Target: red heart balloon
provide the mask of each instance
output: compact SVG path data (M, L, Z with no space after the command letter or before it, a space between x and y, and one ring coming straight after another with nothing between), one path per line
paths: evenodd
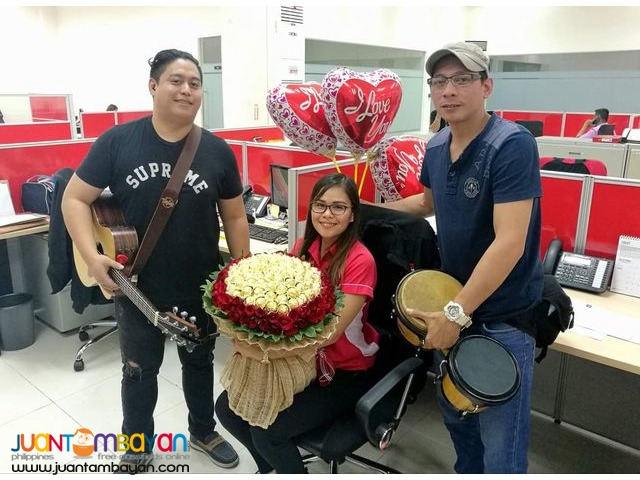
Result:
M385 201L391 201L410 196L422 192L424 188L419 179L427 143L423 138L407 135L394 137L388 137L379 142L373 152L373 159L370 166L372 176L377 189Z
M326 119L323 104L321 98L321 85L315 81L305 84L297 84L293 85L281 84L269 91L267 97L267 110L274 121L286 136L301 147L313 152L332 158L335 154L336 140Z
M402 96L402 90L399 77L394 73L385 69L378 69L368 73L359 73L344 67L340 67L328 73L324 78L322 84L322 94L327 120L335 136L351 152L355 154L363 154L381 140L387 132L397 113Z

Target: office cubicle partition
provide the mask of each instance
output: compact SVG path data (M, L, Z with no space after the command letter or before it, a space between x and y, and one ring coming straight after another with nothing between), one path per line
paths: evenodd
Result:
M226 140L234 140L250 142L282 142L285 138L281 130L276 126L261 126L257 127L236 128L216 129L212 129L211 132Z
M542 259L550 242L555 238L561 238L565 250L572 251L576 250L578 230L580 219L581 204L583 193L583 175L541 171L543 195L541 202L541 216L542 221L540 249Z
M60 169L66 167L77 168L92 144L93 140L71 140L53 143L37 143L10 145L0 145L0 178L8 180L13 205L16 212L22 212L21 195L21 187L25 180L36 174L44 174L51 175Z
M593 185L589 203L590 207L588 220L586 229L585 246L584 250L586 254L600 257L615 258L617 250L619 235L627 235L640 237L640 181L629 179L612 179L605 177L593 177Z
M560 112L537 112L515 111L501 111L501 116L505 119L512 121L522 120L527 121L543 121L543 126L542 135L551 136L561 136L563 128L563 114Z
M548 156L566 158L595 159L601 160L606 164L607 170L607 175L613 177L623 177L625 172L625 168L627 153L625 144L615 143L605 143L593 142L589 139L550 137L543 136L536 138L539 154L542 158Z

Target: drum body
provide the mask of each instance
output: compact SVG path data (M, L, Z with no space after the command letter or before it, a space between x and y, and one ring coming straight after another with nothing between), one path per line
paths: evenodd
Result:
M463 414L480 412L489 406L499 405L508 401L516 394L520 386L520 372L519 367L513 355L501 343L494 339L483 335L471 335L460 339L448 353L440 368L440 385L444 396L451 405ZM442 370L446 363L446 373Z
M461 284L448 274L434 270L415 270L406 275L399 283L393 298L394 304L394 312L399 330L408 342L417 347L423 347L427 331L423 323L417 321L406 313L407 308L411 308L427 312L443 311L445 305L454 298L462 288Z

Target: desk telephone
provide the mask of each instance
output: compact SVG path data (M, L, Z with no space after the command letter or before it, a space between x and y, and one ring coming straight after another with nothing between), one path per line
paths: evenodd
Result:
M600 258L569 252L562 252L562 242L559 238L555 238L550 243L543 261L544 272L547 274L554 274L560 285L572 288L588 291L595 293L602 293L607 289L612 275L614 262L608 259Z
M261 217L266 215L268 203L270 199L269 196L261 195L253 193L253 190L251 186L248 185L243 188L243 199L246 213L255 217Z

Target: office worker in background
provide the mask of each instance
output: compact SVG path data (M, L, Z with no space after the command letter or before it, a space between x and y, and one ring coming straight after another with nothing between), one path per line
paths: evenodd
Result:
M122 268L116 261L98 252L93 238L90 206L107 186L120 204L126 223L136 228L140 242L191 128L199 128L193 123L202 101L202 72L197 60L189 53L173 49L160 51L149 61L150 73L148 88L153 101L153 112L151 116L114 127L98 138L66 188L63 203L63 213L70 234L89 268L89 272L104 289L115 291L118 287L108 275L108 268ZM241 194L242 187L233 152L223 140L204 131L189 173L192 180L183 184L176 207L138 279L138 288L162 311L169 310L175 305L195 316L202 334L212 333L216 327L203 310L200 287L220 262L218 210L223 223L231 256L238 257L249 253L248 226ZM117 297L115 303L123 362L122 395L123 422L121 432L127 435L142 434L151 440L155 432L153 415L158 395L157 375L163 360L165 337L127 298ZM179 346L178 352L182 367L182 384L189 413L188 424L192 449L204 452L220 467L231 468L238 464L238 457L232 446L215 431L214 409L213 342L199 346L191 353ZM144 453L127 452L120 462L130 468L151 463L153 446L145 442Z
M593 118L589 120L586 120L577 135L577 137L582 138L592 138L598 135L598 131L600 127L608 122L609 110L605 108L595 109L595 114Z
M305 468L294 438L352 410L360 397L368 390L375 380L371 372L378 346L378 333L367 322L368 305L373 296L376 279L376 265L371 253L358 239L358 226L360 215L360 206L356 184L352 179L342 174L331 174L320 179L312 189L304 236L295 243L293 252L302 257L310 258L338 284L345 296L336 330L321 346L317 355L319 359L318 377L304 390L294 396L292 405L279 413L275 421L266 429L250 425L230 409L227 391L221 393L216 403L216 413L222 425L248 449L257 465L260 473L305 473ZM244 343L235 343L236 352L262 361L263 351ZM320 373L334 371L333 377Z
M478 46L459 41L448 45L429 56L426 66L433 101L450 127L429 139L420 179L425 188L423 193L383 205L390 208L408 211L425 216L435 213L442 269L465 286L443 311L432 312L412 311L413 316L423 321L428 329L426 344L429 349L449 349L462 337L473 334L487 335L501 342L515 357L521 372L521 386L517 395L503 405L489 407L483 412L462 417L439 395L439 403L457 454L455 469L458 473L526 473L530 430L531 389L535 348L533 338L510 325L518 313L541 300L543 273L539 255L541 182L538 165L538 152L534 138L526 129L485 111L485 101L493 91L493 81L488 76L489 58Z
M106 109L106 111L118 111L118 109L117 105L113 104L109 104Z
M431 133L436 133L446 127L447 123L442 117L437 110L432 110L430 116L430 125L429 129Z

